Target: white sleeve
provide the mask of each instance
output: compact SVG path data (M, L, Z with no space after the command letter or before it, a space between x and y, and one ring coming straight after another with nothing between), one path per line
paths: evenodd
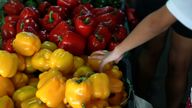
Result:
M187 27L192 30L192 0L169 0L166 4L166 5L168 9L172 14L172 15L176 17L177 20L181 22L181 23Z

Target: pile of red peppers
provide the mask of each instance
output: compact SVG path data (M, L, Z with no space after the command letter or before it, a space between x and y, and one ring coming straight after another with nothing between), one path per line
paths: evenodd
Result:
M37 7L30 6L26 6L18 0L9 0L5 5L4 3L3 9L5 14L4 23L1 28L3 43L3 49L13 53L14 51L11 44L17 33L24 31L31 32L35 34L40 38L42 42L47 41L51 41L57 44L57 46L71 52L72 54L77 55L86 55L98 50L113 50L119 43L125 39L128 34L127 30L124 25L126 16L124 12L117 8L110 6L99 7L95 7L90 3L83 3L79 0L57 0L56 5L51 4L49 1L44 1L39 3Z

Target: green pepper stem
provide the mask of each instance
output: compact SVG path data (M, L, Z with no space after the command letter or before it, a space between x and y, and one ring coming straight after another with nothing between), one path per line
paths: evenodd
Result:
M50 11L49 16L49 22L52 23L54 22L54 20L52 16L53 12L54 11Z
M90 22L90 18L88 17L84 19L83 22L85 24L89 24Z

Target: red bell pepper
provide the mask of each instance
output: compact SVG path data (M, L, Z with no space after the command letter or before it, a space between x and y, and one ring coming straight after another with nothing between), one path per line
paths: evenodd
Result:
M55 13L57 13L64 19L68 18L67 17L67 14L68 12L67 8L66 8L59 6L50 6L48 10L48 14L51 10L52 11Z
M58 46L58 43L62 41L63 36L65 32L71 31L71 27L66 23L68 22L62 21L53 29L52 29L50 33L48 39L49 37L49 40L57 44Z
M108 50L111 51L119 44L119 42L115 41L117 42L113 41L112 41L109 43Z
M74 55L78 55L79 56L84 54L86 44L86 40L82 37L76 33L74 32L66 32L63 37L62 41L60 42L58 46L59 48L63 48L64 50L68 51Z
M3 40L2 49L7 51L11 53L15 52L13 46L12 47L12 43L14 39L15 38L10 38L7 40Z
M49 31L53 29L56 25L62 21L62 19L60 15L59 14L52 11L50 11L47 15L46 14L42 20L40 20L41 25L47 30Z
M129 8L129 6L126 10L127 19L130 24L132 30L136 25L137 25L139 21L138 21L135 10L134 8Z
M102 35L105 39L106 43L109 43L111 39L112 34L111 33L108 27L109 26L103 25L105 24L101 24L99 25L98 25L95 31L95 33L99 34L97 35Z
M116 40L120 42L124 40L127 36L128 35L127 30L121 23L120 25L116 26L116 27L112 35L112 37L116 37L117 39Z
M26 7L21 11L20 15L20 19L32 18L36 21L38 21L39 17L39 12L36 8L32 7Z
M39 31L38 36L40 38L41 42L43 42L47 40L48 38L48 31L44 29L43 29Z
M89 3L85 4L81 4L74 8L73 12L72 13L72 18L74 19L79 16L86 15L87 16L92 15L91 11L93 8L93 6Z
M10 16L6 16L4 20L5 20L5 23L11 23L15 25L16 25L17 21L19 20L19 16L14 16L16 15L12 16L14 15Z
M10 23L6 23L2 26L1 30L2 32L2 38L5 39L14 38L16 35L16 29L14 24Z
M44 1L42 2L38 5L38 9L41 14L39 15L43 16L47 13L49 8L51 5L52 4L47 1Z
M57 0L57 4L58 6L62 6L63 7L71 10L78 6L80 3L80 1L78 0Z
M102 35L100 35L96 33L94 34L90 36L89 35L88 42L88 50L89 52L87 53L91 53L98 50L102 50L106 48L106 41L104 36Z
M39 30L39 26L37 24L34 20L35 19L29 18L25 18L27 19L20 19L17 23L17 33L24 31L27 32L31 32L37 35L38 35Z
M96 17L100 15L108 13L114 11L114 8L110 6L104 6L106 7L98 8L94 8L91 10L92 14Z
M75 18L75 22L74 23L76 31L85 38L86 38L92 33L94 29L94 25L93 25L94 23L93 18L91 16L87 16L83 15L85 16L77 16L79 17Z
M19 15L22 10L24 7L24 5L18 0L10 0L5 4L4 4L3 8L6 14L11 15Z
M95 24L97 25L101 23L105 23L110 29L112 32L113 30L114 29L116 25L122 24L124 21L125 16L124 18L124 12L118 9L116 9L113 11L105 14L99 15L99 16L95 18Z

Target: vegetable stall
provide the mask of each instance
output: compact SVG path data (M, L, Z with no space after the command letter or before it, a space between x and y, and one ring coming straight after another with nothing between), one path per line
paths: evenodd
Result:
M126 58L122 60L119 64L108 63L104 68L103 72L99 71L100 60L94 59L90 59L88 56L92 54L92 52L99 50L105 50L110 51L128 36L129 30L127 20L131 20L132 11L127 14L128 11L125 11L125 1L117 0L52 0L42 1L44 0L1 0L0 5L0 9L1 19L0 23L1 29L0 35L1 39L0 64L0 107L3 108L119 108L126 107L131 97L132 90L129 75L130 77L130 67Z

